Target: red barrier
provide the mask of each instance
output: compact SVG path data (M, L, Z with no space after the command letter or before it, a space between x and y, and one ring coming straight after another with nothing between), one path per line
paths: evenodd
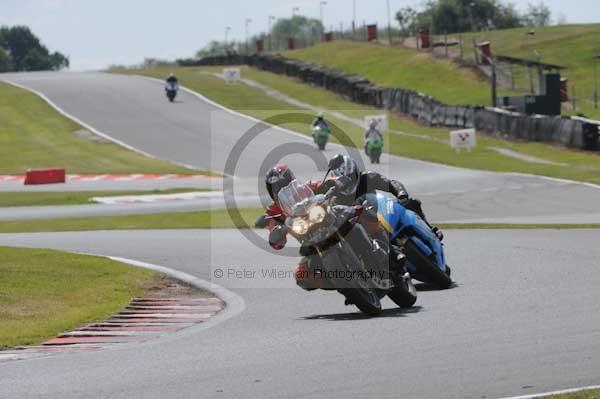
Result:
M430 37L430 33L429 29L425 28L421 28L419 31L420 41L421 43L420 48L423 49L427 49L431 47Z
M288 50L294 50L295 48L295 38L291 37L289 38L288 39Z
M477 44L480 50L482 63L482 64L487 65L489 65L491 60L493 56L491 48L491 43L488 41Z
M372 24L367 26L368 41L376 41L377 39L377 26L376 24Z
M568 79L566 78L561 78L560 92L561 94L561 102L565 102L569 101L568 81Z
M60 183L65 183L66 177L65 169L55 168L49 168L45 169L39 169L27 170L24 183L26 185L49 184Z
M256 52L258 53L262 53L264 50L264 40L260 39L258 40L256 40Z

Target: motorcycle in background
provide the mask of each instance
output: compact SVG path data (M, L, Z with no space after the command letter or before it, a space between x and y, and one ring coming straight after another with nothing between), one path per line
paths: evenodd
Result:
M167 82L165 89L166 95L170 102L174 102L174 100L176 96L178 91L178 87L177 83L171 82Z
M319 124L319 125L313 127L313 131L312 133L314 141L317 145L320 151L325 150L326 145L328 142L329 135L331 130L327 127Z
M382 151L384 144L383 139L375 139L369 140L366 144L366 155L369 157L372 164L379 164Z

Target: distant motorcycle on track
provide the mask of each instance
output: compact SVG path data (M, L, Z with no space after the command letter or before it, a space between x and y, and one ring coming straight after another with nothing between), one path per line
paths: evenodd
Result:
M315 143L318 147L320 151L324 151L327 144L330 133L329 128L323 125L316 125L313 129L312 135Z
M367 142L365 147L366 149L366 155L369 157L372 164L379 164L382 151L384 144L383 139L375 139Z
M167 82L165 89L166 95L170 102L174 102L178 92L178 87L177 83L171 82Z

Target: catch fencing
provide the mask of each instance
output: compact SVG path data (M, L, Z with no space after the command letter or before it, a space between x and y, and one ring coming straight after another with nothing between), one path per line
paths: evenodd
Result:
M458 128L474 128L478 131L506 139L554 143L559 143L569 147L593 151L600 151L600 121L594 121L558 116L525 115L500 109L474 105L447 105L430 96L408 89L379 87L363 77L347 74L341 71L272 54L258 54L247 56L235 54L223 56L210 57L181 63L185 66L248 65L263 70L295 78L312 85L324 88L358 103L368 106L408 115L427 125L439 127Z

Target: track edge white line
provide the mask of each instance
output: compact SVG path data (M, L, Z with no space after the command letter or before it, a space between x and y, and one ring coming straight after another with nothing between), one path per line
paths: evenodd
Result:
M534 394L506 397L498 398L501 399L530 399L541 398L550 396L581 392L596 389L600 389L600 385L595 385L593 386L588 386L584 387L567 389L563 390L549 392Z
M44 94L37 90L12 81L5 78L0 78L0 82L6 83L15 87L32 93L38 96L54 109L55 111L86 129L95 135L103 138L119 146L149 158L167 162L171 164L193 170L206 172L206 170L192 165L181 163L167 159L164 159L146 152L142 150L132 146L105 133L100 131L84 121L65 111Z
M441 165L451 168L495 174L501 174L511 176L530 177L539 178L552 181L579 185L600 190L600 185L592 183L577 181L521 172L505 172L477 169L468 168L451 165L425 161L419 159L403 157L395 154L387 153L390 156L399 157L426 164ZM180 85L180 89L221 110L235 116L248 119L256 123L263 123L277 130L308 140L312 140L311 137L258 119L254 117L231 109L224 106L189 88ZM131 75L121 75L124 76L131 76L163 84L162 80L152 77L136 74ZM330 144L343 147L339 144L335 143Z

